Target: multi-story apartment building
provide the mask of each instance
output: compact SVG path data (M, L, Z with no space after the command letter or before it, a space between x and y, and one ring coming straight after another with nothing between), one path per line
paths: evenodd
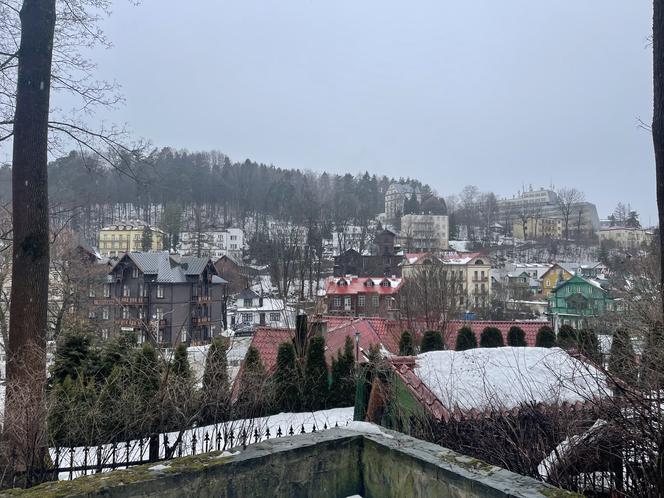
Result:
M398 241L400 246L407 252L433 252L449 249L449 224L447 215L427 214L408 214L401 217L401 226L400 235Z
M529 217L517 221L513 223L512 234L515 238L526 240L547 239L562 239L564 234L564 224L562 218L543 218Z
M157 251L163 250L163 246L164 232L158 228L149 225L139 220L130 220L128 221L106 226L100 230L99 239L99 251L102 256L113 257L120 256L127 252L142 251L148 250ZM150 237L145 237L148 232Z
M325 314L334 315L393 318L398 309L398 296L403 283L402 279L382 277L378 278L347 277L332 277L327 280L324 299Z
M242 260L244 245L244 230L237 228L229 228L224 230L207 230L199 232L185 231L180 234L180 238L177 250L181 255L194 255L202 257L209 257L216 260L224 256L230 256L237 260Z
M95 307L90 310L90 319L96 322L103 337L123 332L135 332L141 342L147 340L160 344L174 346L181 342L198 344L207 342L225 328L226 282L218 274L210 259L193 257L175 257L165 252L131 252L123 255L109 271L105 283L89 290L89 296Z
M619 227L602 228L599 232L600 243L609 243L623 249L632 249L637 248L645 244L651 244L653 237L653 232L651 231L639 228Z
M420 203L422 200L422 195L420 189L407 184L396 183L392 183L388 188L385 194L385 213L387 220L398 220L403 213L406 200L411 198L413 193Z
M450 286L451 291L456 294L457 306L470 310L477 309L484 309L489 306L492 288L490 260L479 253L464 253L449 251L441 255L429 253L406 254L403 261L402 274L404 279L417 278L418 273L423 266L440 265L443 278L455 284Z
M558 196L554 190L540 189L521 192L517 197L498 199L499 222L506 227L512 227L524 218L556 220L564 218ZM589 202L578 202L571 206L568 222L568 227L570 235L580 232L584 234L596 234L600 227L599 217L595 205ZM530 230L533 234L535 225Z
M354 249L347 250L334 258L333 276L339 276L351 275L363 277L375 277L380 275L389 277L394 276L400 276L401 272L400 265L403 259L403 254L399 248L395 246L396 234L388 230L383 230L376 234L371 245L371 249L370 254L362 254Z

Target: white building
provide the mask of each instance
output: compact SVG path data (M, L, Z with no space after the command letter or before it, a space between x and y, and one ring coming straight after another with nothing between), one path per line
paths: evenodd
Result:
M651 244L653 237L653 232L651 231L639 228L619 227L609 227L611 228L601 229L599 232L600 243L607 242L612 242L618 247L624 249L632 249L637 248L645 244Z
M214 260L224 256L230 256L237 260L241 260L244 247L244 233L242 229L234 228L229 228L225 230L208 230L200 232L194 232L188 231L180 233L180 239L177 249L179 254L186 255L197 255L209 257Z
M449 227L448 216L444 215L430 214L409 214L401 217L401 228L398 243L406 252L432 252L449 249Z
M292 307L285 305L284 300L266 297L262 297L250 289L245 289L236 297L235 302L234 311L230 318L231 325L236 327L243 326L266 326L278 328L291 328L295 326L295 311Z

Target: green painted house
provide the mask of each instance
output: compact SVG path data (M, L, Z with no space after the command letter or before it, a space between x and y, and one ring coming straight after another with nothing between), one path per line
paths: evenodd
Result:
M568 280L560 282L550 294L549 299L548 314L553 320L557 320L559 325L568 324L578 329L586 327L590 318L599 316L607 312L616 310L615 302L608 291L601 286L597 281L576 275Z

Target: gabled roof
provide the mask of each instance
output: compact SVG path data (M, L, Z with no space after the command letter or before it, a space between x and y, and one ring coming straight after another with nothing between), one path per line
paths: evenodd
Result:
M480 348L463 351L437 351L421 354L415 357L397 357L389 359L393 369L419 403L439 419L460 418L475 418L497 410L504 413L511 413L523 404L537 403L546 406L577 405L582 406L586 401L609 395L604 375L593 366L571 356L561 349L526 347L520 348L504 347L500 348Z
M332 277L327 281L326 288L326 295L344 295L369 294L377 294L390 295L398 293L403 283L402 278L374 277L361 277L348 276L344 277ZM385 282L389 283L389 286L380 285Z
M360 337L360 347L361 351L368 351L370 345L382 345L384 349L393 354L397 354L399 350L399 335L394 333L387 320L378 318L322 317L319 321L326 322L326 332L324 336L326 340L326 353L330 359L336 355L338 351L344 347L345 339L347 336L354 340L356 331ZM366 357L361 355L360 362L366 361Z
M189 257L182 258L178 260L173 257L166 251L151 251L149 252L130 252L121 257L113 268L119 264L126 258L130 259L138 268L143 274L156 276L155 281L163 283L187 283L187 276L198 275L203 272L210 260L205 258Z
M240 292L236 297L236 299L255 299L260 297L258 294L249 288L246 288Z
M609 292L602 287L601 283L593 279L580 276L581 275L574 275L572 278L559 282L558 283L554 290L554 293L567 285L574 284L585 284L590 285L599 289L605 292Z

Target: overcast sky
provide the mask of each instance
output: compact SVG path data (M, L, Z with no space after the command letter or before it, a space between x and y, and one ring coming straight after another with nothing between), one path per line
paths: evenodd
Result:
M219 149L235 160L251 159L284 167L354 173L366 170L380 174L418 177L444 195L456 193L469 183L502 196L515 194L522 186L576 186L598 205L600 217L606 216L618 201L629 202L642 213L642 222L656 222L654 163L650 135L637 127L637 120L651 121L651 54L649 42L652 2L648 0L564 0L541 2L530 0L438 0L409 2L384 0L143 0L139 7L117 0L112 17L103 24L115 48L95 53L101 78L116 79L122 86L127 105L102 117L129 124L135 135L149 139L156 145L197 150Z

